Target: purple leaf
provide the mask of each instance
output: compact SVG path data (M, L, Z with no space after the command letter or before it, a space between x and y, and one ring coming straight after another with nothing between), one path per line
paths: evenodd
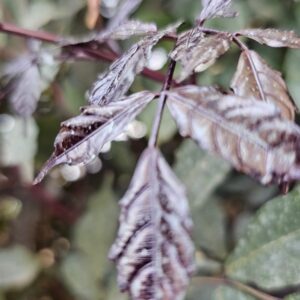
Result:
M201 31L201 29L196 27L186 32L182 33L179 37L174 50L170 53L170 57L174 60L180 62L182 69L178 80L182 81L194 72L201 72L205 70L214 64L219 57L229 50L231 41L229 35L221 34L206 34Z
M121 207L120 226L117 238L108 256L117 263L119 288L123 291L128 291L133 300L159 299L172 300L179 300L183 298L190 276L194 270L194 247L190 236L192 224L184 188L158 150L153 148L145 150L140 159L128 191L120 202Z
M152 49L159 41L163 36L174 31L181 23L177 23L168 27L164 30L158 32L154 34L147 36L139 42L135 44L118 59L114 62L106 72L100 75L98 79L94 84L89 94L89 104L105 105L112 101L116 101L127 92L134 80L136 75L142 71L146 65L151 54Z
M230 163L238 170L256 178L263 184L274 183L281 184L300 179L300 128L292 122L281 117L280 111L272 103L260 102L255 99L242 98L234 95L224 95L214 88L208 87L186 86L166 93L168 97L168 106L179 128L181 135L191 137L203 148L219 155Z
M283 47L296 48L300 48L300 37L293 31L284 31L276 29L247 29L239 31L238 34L247 37L256 41L262 44L265 44L271 47Z
M206 20L218 17L234 17L238 14L231 9L232 4L232 0L202 0L202 2L203 8L201 13L197 20L200 24L204 22Z
M88 106L83 108L81 114L62 123L60 131L55 140L54 145L55 149L53 154L43 167L39 174L35 179L34 184L39 183L44 177L54 166L65 163L72 164L86 163L92 160L100 152L103 145L113 140L126 129L126 126L145 108L148 103L154 99L155 95L150 92L145 91L136 93L117 102L113 102L104 107L94 106Z

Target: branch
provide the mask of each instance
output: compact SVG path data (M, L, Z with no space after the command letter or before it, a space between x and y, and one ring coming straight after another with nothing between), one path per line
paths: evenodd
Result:
M113 52L101 49L95 50L91 48L75 45L77 46L62 47L64 52L63 55L64 59L98 59L109 62L112 62L118 58ZM65 39L62 37L48 32L24 29L12 24L0 22L0 32L6 33L18 36L25 38L35 39L44 42L55 44L61 44L59 43ZM165 77L162 73L148 69L149 68L143 68L142 75L148 78L158 82L164 82ZM171 35L167 35L165 39L175 39L175 37Z
M9 23L0 22L0 32L6 33L19 36L26 38L30 38L39 40L45 42L57 44L58 43L62 40L62 38L54 34L47 32L31 30L25 29Z
M152 129L151 136L150 135L148 146L151 147L155 147L157 143L158 136L160 124L161 124L162 116L166 100L167 100L167 96L162 93L160 97L156 113L155 118ZM172 84L172 81L176 63L174 60L171 60L169 66L165 81L163 86L162 91L166 91L169 90Z

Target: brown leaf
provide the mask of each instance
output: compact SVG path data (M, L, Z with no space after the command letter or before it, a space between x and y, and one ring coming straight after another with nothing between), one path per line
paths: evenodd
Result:
M202 0L203 9L198 19L197 20L201 23L202 23L206 20L218 17L234 17L238 14L237 13L233 11L231 7L232 5L231 0Z
M154 34L147 36L139 42L135 44L118 59L114 62L106 72L100 75L98 79L94 84L89 94L89 101L91 104L104 105L112 101L116 101L127 92L134 80L136 75L142 72L148 61L152 49L165 34L172 32L181 24L177 23L168 27L164 30L158 32Z
M169 97L167 102L170 110L179 128L181 135L192 137L202 148L218 154L233 165L236 169L256 178L264 185L272 182L280 184L300 179L300 128L292 122L282 118L278 109L271 103L261 102L232 95L224 95L214 88L208 87L186 86L166 93Z
M293 31L284 31L276 29L246 29L238 32L238 34L252 39L262 44L265 44L271 47L283 47L296 48L300 48L300 37Z
M34 184L40 182L43 178L54 166L65 163L72 164L86 163L93 159L101 150L104 144L113 140L126 129L126 127L146 106L155 96L152 92L142 91L125 98L120 101L111 103L104 107L94 106L88 106L83 108L80 115L63 122L59 133L56 138L54 143L55 151L46 163L35 180Z
M267 63L254 51L246 50L248 51L243 51L240 57L237 70L231 83L231 87L236 95L248 98L254 98L269 102L273 102L281 110L282 116L290 120L294 120L296 107L288 92L286 84L282 78L281 73L269 67Z
M194 270L194 247L190 236L192 224L185 192L183 187L158 150L149 147L142 155L140 159L128 191L120 202L121 207L120 226L117 239L111 249L109 257L117 262L119 288L123 291L128 291L133 300L162 299L167 300L182 300L191 274Z
M85 20L86 24L86 25L89 29L93 29L95 27L100 14L100 10L101 0L87 0L87 11Z
M183 81L185 79L194 72L201 72L205 70L215 63L218 58L226 52L230 47L230 37L224 34L206 34L202 32L200 28L196 27L186 32L182 33L179 37L174 50L170 53L170 57L175 61L179 61L182 67L181 73L178 79L179 81Z

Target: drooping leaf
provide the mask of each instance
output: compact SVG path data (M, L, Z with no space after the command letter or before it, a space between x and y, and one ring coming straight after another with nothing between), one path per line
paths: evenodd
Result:
M265 44L271 47L283 47L296 48L300 48L300 37L293 31L286 31L270 28L268 29L245 29L238 32L238 34L239 34L252 39L262 44Z
M300 207L300 191L298 186L294 191L285 196L281 196L269 202L260 209L256 216L248 227L246 234L238 243L237 246L226 262L226 274L230 277L245 282L251 282L264 289L279 289L300 284L300 265L299 254L300 232L300 221L299 217Z
M192 224L189 213L188 204L182 185L175 176L157 149L149 148L143 154L139 162L129 189L121 201L120 227L117 239L110 252L110 258L116 261L118 270L118 282L121 290L129 292L133 300L155 299L176 300L183 298L190 275L194 268L193 257L194 249L190 234Z
M296 107L288 92L286 84L282 78L281 73L269 67L267 63L254 51L243 51L241 54L238 65L237 70L231 83L231 87L236 95L249 98L254 98L269 102L273 102L280 110L283 117L290 120L294 120Z
M136 75L142 71L146 65L151 53L153 46L166 34L174 31L178 27L180 23L170 26L164 30L146 37L139 42L135 44L110 66L107 72L100 75L98 79L94 84L89 94L89 101L91 104L104 105L112 101L116 101L127 92L134 80Z
M104 107L94 106L88 106L83 108L82 113L78 116L65 121L61 125L61 129L54 142L55 151L46 163L35 180L35 183L40 182L50 169L59 164L65 163L72 164L86 163L95 157L100 151L104 144L113 140L126 129L126 127L145 107L155 96L152 92L143 91L124 98L117 102L113 102Z
M201 31L201 28L196 27L186 32L182 33L179 37L174 50L170 53L170 57L174 60L180 62L182 69L181 73L178 79L179 81L183 81L185 79L194 72L201 72L205 70L215 63L218 58L226 52L230 47L230 37L224 34L206 34Z
M194 211L210 200L210 195L219 184L223 181L230 170L230 165L221 159L217 159L212 155L202 150L192 141L186 139L176 153L176 162L174 168L176 174L186 187L188 198ZM195 180L195 178L199 178L199 180ZM198 193L200 189L202 193Z
M238 170L252 176L264 184L272 182L280 184L299 179L300 175L299 162L300 128L293 123L282 118L279 111L273 104L239 97L232 95L224 95L214 88L210 87L185 86L165 93L169 96L167 103L172 115L176 121L181 135L192 137L202 148L218 154L229 162Z
M204 22L206 20L211 19L217 17L234 17L238 14L232 10L232 1L230 0L202 0L202 2L203 8L199 17L197 20L198 20L200 24Z
M6 84L5 89L9 99L10 104L14 112L23 117L30 117L36 108L38 100L39 100L42 93L48 86L56 75L58 69L58 65L54 60L51 53L41 50L38 52L29 52L15 59L7 64L4 68L1 75Z

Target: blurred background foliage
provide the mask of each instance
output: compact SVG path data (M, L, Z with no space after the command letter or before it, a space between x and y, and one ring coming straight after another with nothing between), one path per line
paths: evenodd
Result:
M31 186L32 177L49 156L60 122L79 113L79 107L85 105L85 92L95 80L98 73L108 66L105 62L72 62L65 63L52 75L56 78L43 93L34 116L24 121L11 113L5 99L1 99L0 120L0 300L103 300L122 300L128 298L118 292L114 266L107 258L107 252L115 237L118 221L118 200L126 191L138 157L147 144L147 138L156 106L149 106L118 141L106 147L98 158L87 166L64 166L54 169L41 185ZM252 283L262 289L278 295L288 287L294 287L285 299L300 299L296 288L300 283L300 190L296 188L288 196L272 199L279 193L275 186L262 187L250 179L235 172L224 162L198 149L193 142L182 140L176 132L176 128L169 114L165 112L159 142L165 156L174 167L176 173L186 185L195 226L194 237L197 248L196 255L198 270L187 295L188 300L226 299L230 300L263 299L258 295L249 295L240 286L230 287L220 277L225 273L234 280ZM65 36L89 34L93 16L87 15L87 2L83 0L0 0L0 20L31 29L41 29ZM209 21L208 26L229 30L250 27L293 29L300 34L300 2L295 0L235 0L235 5L240 15L235 19ZM186 20L186 28L192 26L194 18L200 10L200 0L145 0L134 15L138 19L154 22L161 26L180 19ZM275 68L280 69L296 102L300 107L300 52L296 50L271 49L249 41L249 46L255 49ZM237 63L238 49L234 48L206 72L198 76L201 84L217 83L227 88ZM1 65L23 53L27 47L24 39L0 33L0 51ZM156 47L148 68L162 69L173 43L163 42ZM114 12L119 0L102 0L99 19L96 28L100 29ZM146 89L159 90L160 85L138 75L131 89L135 91ZM121 43L122 48L127 48L133 40ZM47 45L54 52L56 47Z

